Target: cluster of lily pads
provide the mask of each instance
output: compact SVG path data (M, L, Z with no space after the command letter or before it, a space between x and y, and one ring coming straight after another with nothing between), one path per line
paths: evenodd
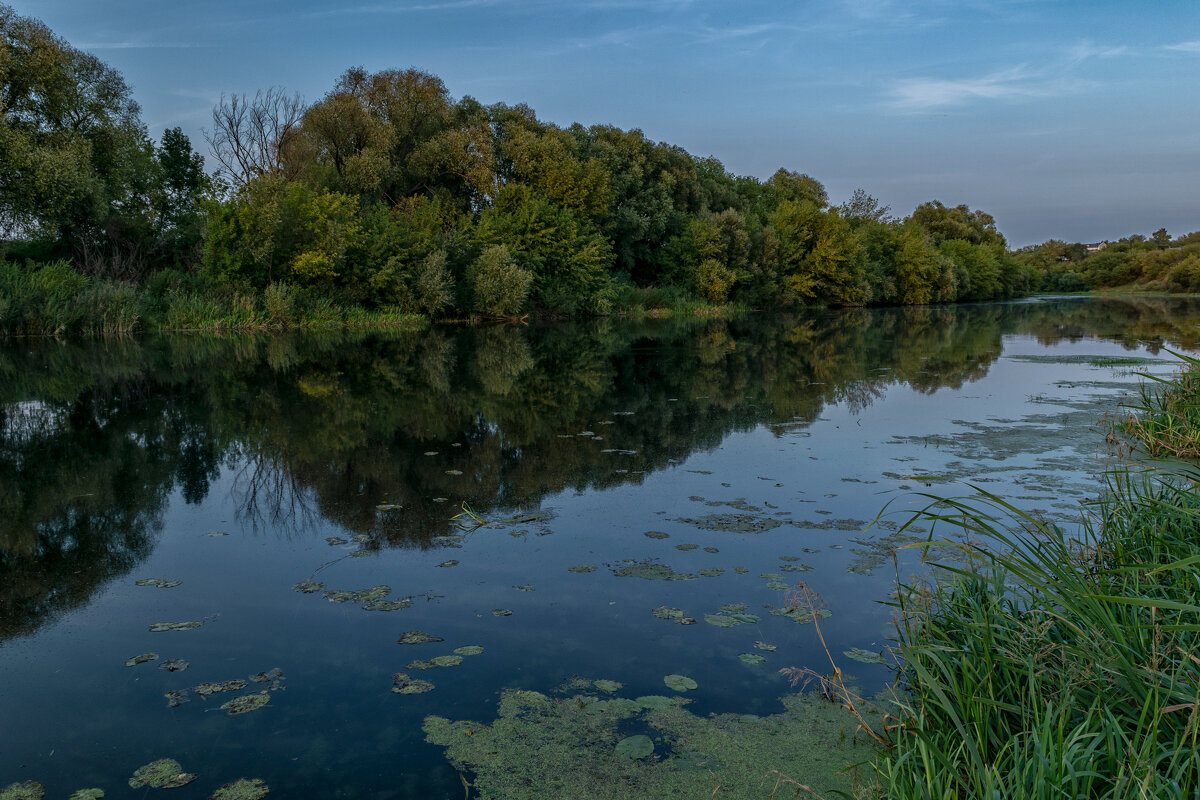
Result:
M178 761L168 758L163 758L139 767L127 781L131 789L164 789L177 788L188 785L197 779L197 775L185 772ZM210 796L208 800L259 800L269 794L269 786L260 779L243 778L217 788ZM0 800L41 800L46 792L43 785L32 780L21 783L14 783L0 790ZM103 788L87 788L74 791L68 800L98 800L107 796Z
M484 647L477 645L466 645L454 649L451 654L440 655L429 659L413 659L404 668L424 670L453 667L461 664L466 656L475 656L484 652ZM398 672L393 675L392 692L399 694L419 694L431 691L436 687L431 681L414 678L404 672ZM423 631L409 631L401 634L398 640L398 644L415 645L443 642L443 638L429 634Z
M250 683L269 684L266 689L238 697L221 705L220 709L231 715L247 713L263 707L269 702L270 697L269 693L283 688L284 675L281 669L275 668L252 675L247 679L237 678L219 682L202 682L186 689L168 691L164 695L168 701L168 707L177 707L189 701L191 693L205 698L215 694L245 690Z

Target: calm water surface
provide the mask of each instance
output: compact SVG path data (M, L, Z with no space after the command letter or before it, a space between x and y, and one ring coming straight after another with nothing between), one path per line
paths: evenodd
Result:
M0 344L0 783L39 780L52 798L91 785L123 798L133 769L161 757L173 757L201 778L171 796L196 799L241 776L263 778L278 797L462 798L460 777L420 729L426 715L491 721L501 689L551 691L581 677L623 682L622 696L669 694L662 677L676 672L696 679L691 711L770 714L788 689L781 666L828 667L813 625L770 613L802 579L830 612L820 628L835 655L856 647L882 653L890 635L887 598L896 578L891 548L909 539L895 532L927 492L963 494L976 485L1070 525L1109 459L1102 424L1147 372L1167 375L1176 365L1164 347L1192 348L1200 337L1200 306L1194 301L1065 299L944 309L884 310L721 321L626 323L286 337L192 337L80 344L18 340ZM839 664L870 691L892 678L887 667L847 660ZM422 671L405 665L473 645L484 648L455 666ZM392 693L397 670L436 684L428 694ZM720 605L743 602L759 621L722 627ZM220 705L265 690L266 707L231 716ZM243 689L202 695L195 686L237 679ZM698 621L682 626L651 613L664 605ZM441 642L397 644L410 631L428 632ZM917 568L912 550L897 558L902 576ZM201 623L186 630L151 631L162 623ZM327 595L376 588L375 596Z

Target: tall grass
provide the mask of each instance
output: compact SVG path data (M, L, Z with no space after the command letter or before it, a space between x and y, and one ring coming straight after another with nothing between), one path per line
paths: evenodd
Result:
M889 798L1194 798L1200 795L1200 492L1200 468L1179 463L1111 472L1103 499L1091 507L1082 532L1076 538L988 493L967 500L932 498L921 517L954 534L940 541L957 556L938 567L938 579L928 586L902 586L896 606L904 708L893 734L894 745L876 764ZM1169 431L1181 441L1196 433L1194 410L1200 387L1191 361L1188 371L1144 397L1163 426L1140 430Z

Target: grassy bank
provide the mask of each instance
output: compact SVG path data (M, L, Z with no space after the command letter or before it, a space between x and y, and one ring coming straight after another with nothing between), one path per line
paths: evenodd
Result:
M944 566L933 587L902 586L897 605L898 648L907 698L891 747L878 761L879 775L891 798L1195 798L1200 790L1200 658L1200 469L1178 460L1152 468L1111 472L1104 498L1092 505L1082 534L1076 539L990 495L965 501L932 499L923 517L934 522L934 536L953 532L956 566ZM1140 410L1113 431L1139 453L1195 458L1200 421L1200 363L1189 360L1180 376L1145 392Z

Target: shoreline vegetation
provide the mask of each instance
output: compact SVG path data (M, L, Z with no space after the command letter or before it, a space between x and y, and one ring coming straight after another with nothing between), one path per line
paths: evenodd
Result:
M1109 472L1100 498L1089 505L1082 532L1077 538L982 491L972 498L931 498L919 519L934 523L931 555L951 553L928 585L901 586L896 604L901 709L875 766L886 796L896 798L1009 797L1184 798L1200 791L1200 657L1200 597L1194 570L1200 559L1200 471L1196 464L1200 434L1200 360L1181 356L1185 366L1174 379L1145 387L1131 414L1115 423L1109 441L1127 447L1135 458L1165 459ZM948 526L953 535L934 539Z
M940 304L1131 284L1167 291L1200 290L1200 232L1172 240L1163 230L1098 247L1054 242L1013 252L987 212L930 201L901 219L861 188L839 206L810 175L782 168L767 180L730 174L718 160L608 125L562 127L540 120L530 107L452 97L439 77L416 69L345 72L322 98L311 104L277 87L220 99L205 137L217 168L212 175L179 127L152 141L130 89L118 71L0 3L0 335L97 335L159 330L421 324L425 320L719 313L723 310Z

